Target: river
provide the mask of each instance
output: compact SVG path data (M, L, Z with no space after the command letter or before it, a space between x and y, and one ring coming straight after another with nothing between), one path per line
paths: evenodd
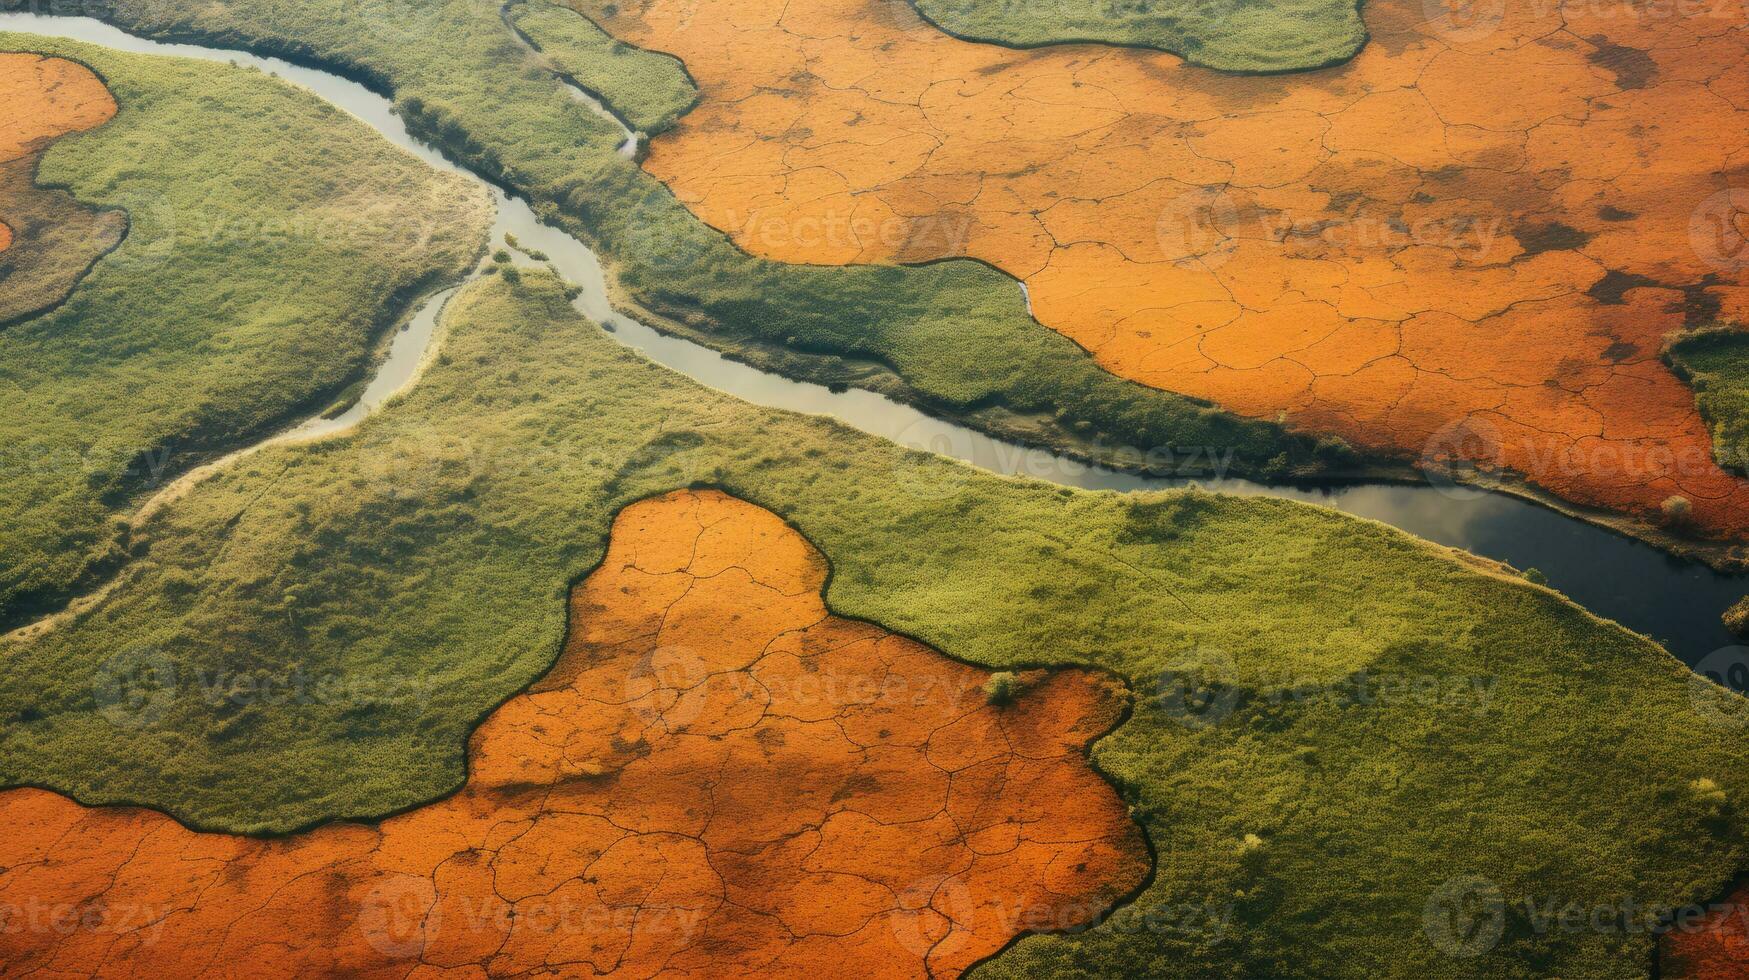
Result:
M1548 584L1592 611L1663 643L1684 662L1711 671L1746 660L1718 619L1723 609L1749 591L1749 576L1728 575L1523 499L1503 493L1423 484L1348 484L1323 488L1267 485L1233 478L1165 479L1115 472L991 438L874 393L855 389L840 392L761 371L683 339L667 336L611 308L601 263L584 243L538 220L526 202L488 184L498 203L493 242L513 234L523 248L542 251L564 277L582 288L575 306L588 317L609 326L616 340L709 387L762 406L831 416L873 435L955 457L992 471L1089 489L1127 491L1180 488L1192 482L1221 492L1295 499L1394 525L1416 536L1545 574ZM336 74L251 53L142 39L90 18L0 12L0 29L78 40L127 51L250 65L298 85L351 114L433 167L481 180L410 134L388 99ZM395 336L388 355L358 402L334 419L313 418L215 464L278 442L318 438L345 430L417 379L448 291L423 299L408 327Z

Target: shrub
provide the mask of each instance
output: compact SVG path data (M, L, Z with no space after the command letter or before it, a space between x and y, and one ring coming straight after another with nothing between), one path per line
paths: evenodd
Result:
M1692 506L1688 499L1679 495L1672 495L1664 500L1660 506L1661 511L1667 522L1673 524L1679 524L1686 521L1691 514Z
M1020 691L1021 685L1016 674L1009 671L998 671L991 675L982 688L990 704L1000 707L1012 704Z
M1749 637L1749 596L1745 596L1732 605L1722 614L1721 619L1726 628L1739 637Z

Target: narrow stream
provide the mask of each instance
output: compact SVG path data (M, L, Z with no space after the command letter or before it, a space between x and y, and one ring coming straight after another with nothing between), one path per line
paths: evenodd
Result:
M582 313L610 327L618 341L707 386L766 407L829 415L876 436L961 459L989 470L1088 489L1126 491L1177 488L1193 483L1221 492L1297 499L1392 524L1420 537L1545 574L1550 585L1595 612L1660 641L1687 664L1711 667L1734 652L1708 657L1735 642L1718 620L1722 610L1749 591L1749 576L1730 576L1516 497L1497 493L1419 485L1362 484L1316 489L1265 485L1240 479L1160 479L1115 472L997 440L864 390L839 392L760 371L685 340L669 337L611 309L600 262L585 244L539 221L526 203L493 188L498 207L493 243L513 234L522 247L544 252L563 276L583 289L575 304ZM244 52L146 40L88 18L0 12L0 28L83 41L121 50L254 66L303 87L353 115L433 167L479 179L410 135L388 100L338 75ZM348 428L417 378L447 292L423 300L410 325L393 339L389 356L359 402L335 419L314 419L239 453L282 441L315 439Z

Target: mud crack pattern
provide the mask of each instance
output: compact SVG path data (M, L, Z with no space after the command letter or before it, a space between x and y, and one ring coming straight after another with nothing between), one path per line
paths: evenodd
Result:
M1521 474L1567 501L1655 519L1671 495L1692 501L1691 531L1740 541L1749 531L1749 484L1718 466L1691 392L1659 359L1667 333L1745 313L1749 194L1749 162L1749 38L1742 4L1480 2L1462 18L1431 1L1367 3L1372 42L1347 66L1304 74L1241 78L1187 66L1172 55L1085 45L1022 51L956 41L922 22L902 0L755 0L719 4L576 1L620 39L682 58L701 88L701 105L653 143L645 165L701 217L756 255L814 264L911 262L966 255L996 265L1026 283L1037 319L1081 344L1112 373L1414 461L1462 457Z
M1025 931L1085 925L1142 883L1149 863L1141 834L1112 788L1090 768L1084 750L1121 718L1122 689L1105 676L1085 671L1026 672L1014 703L998 709L981 689L989 675L873 625L832 616L821 599L827 566L809 543L770 512L717 493L679 492L628 507L616 520L604 564L572 592L572 631L561 659L537 687L500 707L473 735L469 781L455 796L374 824L333 824L276 841L190 831L153 810L83 807L52 792L20 788L0 794L0 904L11 918L0 931L0 959L10 972L200 976L233 972L381 976L489 975L954 976Z

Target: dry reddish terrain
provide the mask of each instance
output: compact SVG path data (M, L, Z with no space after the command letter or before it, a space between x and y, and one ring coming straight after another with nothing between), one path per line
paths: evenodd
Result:
M605 563L573 591L571 638L557 666L535 689L502 705L473 736L470 779L455 796L376 824L334 824L278 841L194 833L152 810L82 807L54 793L18 788L0 796L0 906L12 918L0 932L0 959L7 971L193 976L209 973L407 975L556 972L576 975L951 976L1024 931L1084 924L1142 882L1148 861L1142 837L1114 791L1089 768L1084 748L1120 719L1122 699L1111 681L1086 671L1034 672L1012 706L993 708L980 688L989 675L876 626L832 616L822 602L826 564L809 543L770 512L719 494L680 492L629 507L616 521Z
M50 143L62 135L91 129L111 119L118 109L106 85L86 67L68 60L29 53L0 53L0 286L0 323L16 319L62 299L96 258L115 246L126 231L126 217L118 212L100 212L82 206L64 191L38 187L35 182L38 159Z
M1737 889L1723 901L1710 906L1708 913L1698 925L1687 924L1664 935L1660 940L1659 975L1667 980L1742 980L1749 977L1749 885Z
M1571 502L1645 514L1675 493L1691 498L1700 530L1741 540L1749 530L1749 484L1717 468L1691 393L1658 359L1665 335L1689 323L1744 314L1749 196L1749 148L1749 42L1743 5L1711 0L1690 4L1475 2L1446 15L1435 0L1383 0L1365 5L1373 40L1349 65L1311 73L1242 78L1189 67L1171 55L1081 44L1023 51L955 40L923 23L903 0L755 0L715 4L574 0L619 38L682 57L703 92L700 106L652 144L646 166L702 217L754 253L785 261L828 264L915 261L965 254L993 263L1027 283L1037 318L1083 345L1109 370L1156 387L1208 398L1236 412L1339 435L1376 451L1437 458L1453 451L1516 470Z

